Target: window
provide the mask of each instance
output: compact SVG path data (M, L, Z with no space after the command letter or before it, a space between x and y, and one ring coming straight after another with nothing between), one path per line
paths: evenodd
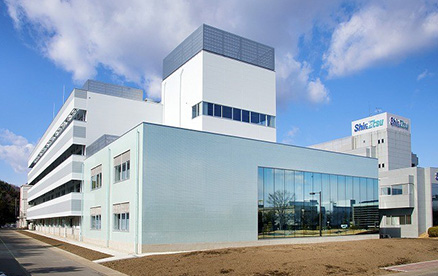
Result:
M232 109L231 107L223 106L222 108L223 118L233 119L232 118Z
M129 231L129 203L120 203L118 204L114 204L113 206L114 220L114 225L113 229L119 231Z
M381 168L381 164L378 164L378 168Z
M260 119L259 114L260 113L252 112L251 113L251 123L258 124Z
M411 215L406 215L406 224L409 225L411 224Z
M217 104L214 104L214 116L217 117L221 117L222 115L222 106Z
M206 115L213 116L213 104L211 103L203 102L203 106L202 111L203 111L203 115Z
M385 224L388 226L409 225L411 224L411 215L387 215L385 219Z
M381 190L381 195L391 195L391 187L389 186L387 187L382 187Z
M114 158L114 179L115 183L126 180L130 178L130 151L128 151L124 153L119 155Z
M378 144L380 144L380 138L378 141Z
M384 143L384 139L382 137L381 142L382 143Z
M100 206L98 207L94 207L90 208L90 217L91 219L90 224L90 228L93 230L100 230L101 228L101 208Z
M249 113L251 112L244 110L242 110L242 122L248 122L249 124Z
M94 190L102 187L102 166L100 165L92 169L91 170L91 190Z
M382 163L381 168L382 168L386 167L384 165L384 163Z
M273 116L267 115L267 122L269 127L271 127L275 128L275 116Z
M260 114L259 124L262 125L266 125L266 115L264 114Z
M94 230L100 230L101 228L101 215L92 215L91 218L91 229Z
M403 193L403 185L393 185L392 188L392 195L402 195Z
M201 103L199 103L193 106L192 107L192 119L199 116L200 114L200 107Z
M240 121L241 121L241 109L233 108L233 120Z
M192 106L192 119L202 114L203 115L211 116L229 119L248 123L252 123L275 128L275 116L272 116L255 112L240 109L227 106L223 106L219 104L215 104L206 102L201 102L196 105Z

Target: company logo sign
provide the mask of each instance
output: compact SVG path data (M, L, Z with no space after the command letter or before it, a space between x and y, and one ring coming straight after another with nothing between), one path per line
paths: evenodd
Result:
M384 122L384 119L379 119L381 120L371 120L368 122L359 123L354 126L354 132L358 132L361 131L378 127L383 126Z
M435 174L435 180L437 180L438 182L438 172L436 173Z
M404 129L408 130L409 128L409 124L406 122L402 120L392 117L390 117L390 125L395 127Z

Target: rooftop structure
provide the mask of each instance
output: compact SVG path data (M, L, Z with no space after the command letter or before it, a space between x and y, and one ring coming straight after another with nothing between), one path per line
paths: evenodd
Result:
M165 79L198 53L203 50L250 64L274 71L275 69L275 57L274 48L265 45L237 35L203 24L174 49L163 61L163 80Z

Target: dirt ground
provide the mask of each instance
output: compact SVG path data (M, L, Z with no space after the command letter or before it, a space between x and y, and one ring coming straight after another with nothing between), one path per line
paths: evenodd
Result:
M20 233L33 238L61 249L77 255L87 259L90 260L96 260L113 256L106 254L85 248L57 240L36 234L25 231L17 231Z
M298 275L308 276L327 275L381 275L390 273L379 268L393 265L438 259L438 239L397 239L365 240L349 242L337 242L314 244L286 245L241 248L204 251L170 255L160 255L103 263L108 267L130 275L179 275L183 276L196 275L243 275L264 276L270 275L275 276Z

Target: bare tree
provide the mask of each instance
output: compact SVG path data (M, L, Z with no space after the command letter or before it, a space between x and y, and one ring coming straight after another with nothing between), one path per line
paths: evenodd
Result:
M275 216L275 224L277 224L278 225L280 230L284 230L284 226L292 220L292 213L287 211L287 207L290 206L290 202L292 202L294 197L290 193L286 191L282 191L278 190L273 193L274 194L269 194L269 196L266 202L273 206L273 208Z

